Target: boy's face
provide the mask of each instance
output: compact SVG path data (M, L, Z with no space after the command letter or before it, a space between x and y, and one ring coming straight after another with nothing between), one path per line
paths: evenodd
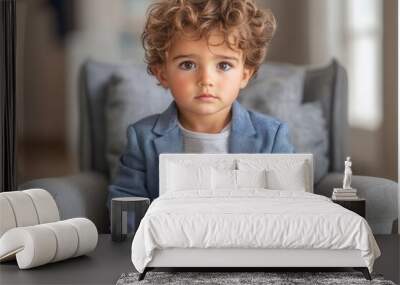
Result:
M242 50L231 50L226 43L220 44L224 41L222 35L218 33L211 33L208 44L206 39L195 40L185 37L177 35L172 42L166 56L166 61L162 66L158 66L153 69L154 73L163 86L170 89L173 96L180 111L186 115L196 117L204 115L212 115L225 114L229 111L232 104L237 97L240 89L246 86L252 74L252 70L244 67Z

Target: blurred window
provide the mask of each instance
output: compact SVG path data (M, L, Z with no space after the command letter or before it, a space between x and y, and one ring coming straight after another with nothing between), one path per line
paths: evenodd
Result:
M382 77L383 70L382 68L383 22L382 11L383 1L377 0L354 0L350 1L344 1L344 11L346 11L345 46L349 79L349 126L372 130L377 130L382 122L383 100Z

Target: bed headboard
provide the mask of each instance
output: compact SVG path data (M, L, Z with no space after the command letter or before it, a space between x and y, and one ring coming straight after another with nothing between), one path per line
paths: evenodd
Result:
M270 167L274 167L274 165L287 165L285 166L297 165L300 163L304 163L304 172L306 183L306 191L312 193L313 193L313 155L308 153L290 154L215 154L175 153L166 153L160 154L159 161L159 195L166 193L168 163L172 162L190 167L190 165L197 166L205 165L208 166L213 166L221 168L238 169L238 163L248 162L246 164L258 163L270 165Z

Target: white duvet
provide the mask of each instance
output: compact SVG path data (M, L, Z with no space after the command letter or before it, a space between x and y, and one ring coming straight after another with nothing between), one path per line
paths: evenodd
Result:
M218 196L205 194L199 195L197 191L174 192L165 194L154 200L141 222L132 244L132 261L136 269L141 273L152 258L155 249L176 248L264 248L339 249L359 249L367 267L372 272L374 260L380 256L380 252L369 226L365 219L354 213L334 203L329 199L323 196L304 192L251 189L238 191L222 193Z

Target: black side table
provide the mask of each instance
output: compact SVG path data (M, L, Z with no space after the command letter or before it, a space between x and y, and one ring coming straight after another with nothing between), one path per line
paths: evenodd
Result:
M349 200L344 200L332 199L333 202L338 204L347 209L352 211L356 213L364 218L366 217L366 200L363 198L357 198L359 199Z

